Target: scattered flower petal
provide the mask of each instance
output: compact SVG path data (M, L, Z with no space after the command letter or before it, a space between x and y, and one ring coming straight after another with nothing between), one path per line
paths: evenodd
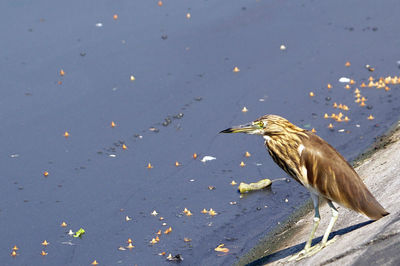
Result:
M214 250L218 252L222 252L226 253L230 251L229 250L228 248L224 248L224 244L221 244L217 246Z

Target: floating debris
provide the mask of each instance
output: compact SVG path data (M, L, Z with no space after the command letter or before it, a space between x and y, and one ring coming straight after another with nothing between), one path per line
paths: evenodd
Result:
M365 67L368 71L372 72L376 69L368 64L366 64Z
M64 76L65 74L64 70L62 68L59 73L60 73L60 76Z
M161 7L163 4L164 3L160 0L160 2L159 0L157 4L159 4L157 5Z
M310 92L309 95L310 97L314 97L315 96L314 92Z
M131 243L129 243L127 247L129 250L133 249L135 246Z
M237 184L237 181L236 183L233 179L232 182L230 184L233 186Z
M44 246L45 246L49 245L49 241L48 243L45 239L41 244Z
M165 260L178 262L183 261L183 257L179 254L178 254L174 256L173 257L170 253Z
M49 172L48 171L44 171L43 174L46 178L49 174Z
M375 119L374 116L370 115L371 116L367 116L369 117L366 119L371 120Z
M243 107L241 111L245 113L246 112L248 112L248 109L245 107Z
M43 250L42 249L41 255L44 256L48 255L48 253Z
M116 125L117 124L113 121L111 121L110 125L113 129Z
M344 83L349 83L351 79L350 79L346 77L341 77L339 80L339 82Z
M70 134L68 133L70 132L66 131L65 132L63 136L66 138L68 138Z
M283 44L280 45L280 50L284 51L285 50L288 48Z
M315 128L312 128L311 131L312 133L316 133L316 132Z
M181 165L177 160L175 163L176 168L177 167L181 166Z
M190 19L191 18L191 14L189 13L187 13L186 16L187 19Z
M346 67L350 67L351 65L351 64L348 60L345 64Z
M216 160L216 157L210 156L204 156L201 160L201 162L205 163L205 162L209 161Z
M192 159L196 159L197 157L197 153L194 153L192 157L194 158Z
M192 240L192 239L185 237L184 238L184 242L191 242Z
M13 250L10 255L13 257L16 257L18 255L16 251L14 250Z
M95 260L90 264L94 265L98 265L98 264L97 260Z
M246 193L250 191L258 190L263 189L271 185L272 181L269 179L263 179L255 183L253 183L247 184L243 182L241 182L238 188L239 192L242 193Z
M15 244L13 248L11 249L14 251L20 250L19 249Z
M240 167L244 167L246 164L242 161L241 160Z
M208 189L211 190L215 190L216 189L215 186L208 186Z
M131 221L133 219L131 217L127 216L125 218L126 221Z
M127 146L124 144L122 144L122 149L125 150L127 149Z
M222 252L226 253L230 251L229 250L228 248L224 248L224 244L221 244L217 246L214 250L218 252Z
M332 85L329 83L328 82L327 87L328 89L332 89Z
M135 81L136 78L132 75L131 74L130 79L131 81Z
M113 17L114 20L117 20L118 18L118 14L114 14Z
M328 126L329 129L333 129L334 127L332 123L331 122Z
M157 216L158 214L159 213L155 210L152 210L154 211L150 214L153 216Z
M244 155L244 156L248 158L249 157L252 155L247 151L246 151Z
M233 70L234 73L236 73L240 72L240 70L236 65Z
M149 162L147 166L148 169L152 169L153 167L153 165Z

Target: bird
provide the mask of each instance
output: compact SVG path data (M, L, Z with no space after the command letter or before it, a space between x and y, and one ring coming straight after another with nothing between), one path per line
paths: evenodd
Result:
M335 238L327 241L339 214L333 202L364 215L373 220L377 220L389 214L375 198L353 168L339 152L324 140L312 132L297 126L280 116L271 114L267 114L247 124L223 130L219 133L242 133L254 135L260 135L264 138L267 149L274 162L290 176L307 189L310 193L314 208L313 227L304 247L300 252L290 257L289 261L302 259L313 255L334 241ZM320 221L319 206L320 197L326 200L331 210L332 214L329 224L320 243L313 246L311 244Z

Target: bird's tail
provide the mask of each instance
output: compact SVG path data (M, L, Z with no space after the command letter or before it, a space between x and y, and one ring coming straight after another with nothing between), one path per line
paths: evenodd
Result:
M358 208L360 212L372 219L377 220L389 214L375 198L367 189L364 193L364 195L363 199L359 201L356 208Z

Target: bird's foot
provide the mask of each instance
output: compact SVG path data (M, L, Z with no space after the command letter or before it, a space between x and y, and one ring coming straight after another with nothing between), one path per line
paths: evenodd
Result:
M288 260L288 262L294 261L298 261L305 258L310 257L317 253L325 247L332 243L336 241L337 237L336 235L335 237L325 243L326 244L319 243L307 249L304 249L300 251L300 252L296 254L291 256Z

